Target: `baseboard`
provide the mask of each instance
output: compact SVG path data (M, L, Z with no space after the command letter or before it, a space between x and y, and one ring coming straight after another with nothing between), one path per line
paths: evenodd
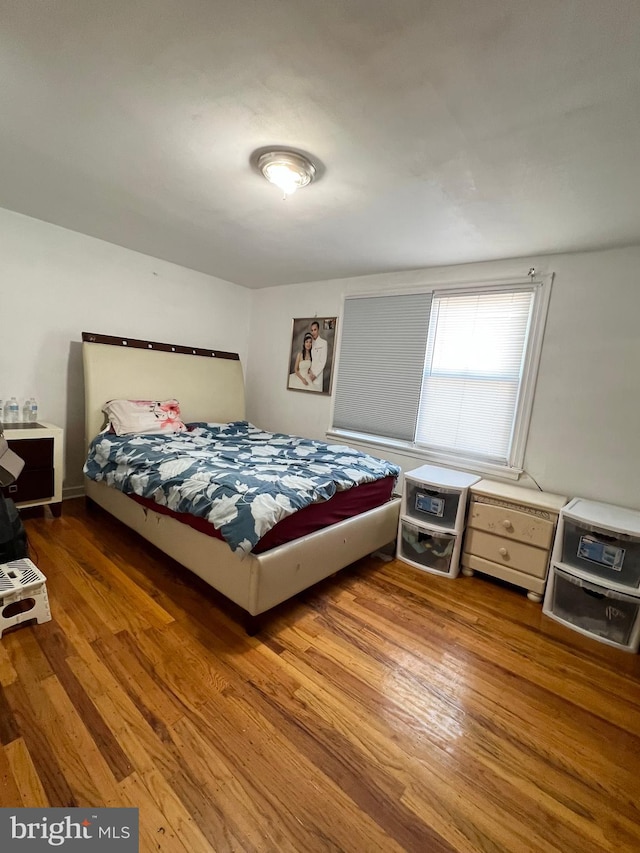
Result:
M83 497L85 493L84 485L78 485L80 486L67 487L63 488L63 500L71 499L74 498Z

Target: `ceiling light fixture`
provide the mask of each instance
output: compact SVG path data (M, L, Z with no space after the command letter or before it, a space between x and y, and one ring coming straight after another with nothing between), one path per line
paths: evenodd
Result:
M257 161L257 166L266 179L281 189L283 193L283 198L294 193L297 189L306 186L312 182L316 176L316 166L305 156L295 152L280 150L274 150L262 154Z

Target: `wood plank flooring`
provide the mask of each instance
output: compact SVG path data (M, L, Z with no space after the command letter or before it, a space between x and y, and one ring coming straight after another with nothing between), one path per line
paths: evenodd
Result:
M141 851L306 851L361 851L602 853L640 850L640 657L609 648L554 623L520 592L481 577L451 580L421 573L397 561L364 560L277 609L256 637L247 637L235 612L204 584L101 511L88 514L83 501L65 501L63 517L26 520L34 560L47 576L53 621L14 630L0 640L0 806L134 806L140 809Z

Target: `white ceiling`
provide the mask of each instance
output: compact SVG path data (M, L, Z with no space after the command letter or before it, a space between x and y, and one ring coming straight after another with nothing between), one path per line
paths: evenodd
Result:
M640 1L627 0L107 0L3 0L0 15L0 206L252 287L499 258L640 243ZM248 165L253 149L280 144L309 151L326 170L319 181L286 200Z

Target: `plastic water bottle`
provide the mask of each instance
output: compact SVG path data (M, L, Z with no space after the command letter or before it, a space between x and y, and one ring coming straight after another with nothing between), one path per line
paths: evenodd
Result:
M19 418L19 410L20 412L18 401L14 395L8 402L5 408L6 412L8 408L8 417L4 418L9 422L14 423L18 422Z
M30 400L26 399L23 406L22 413L22 422L27 423L30 418Z
M38 418L38 406L35 397L31 397L29 401L29 415L28 420L32 422L36 422Z

